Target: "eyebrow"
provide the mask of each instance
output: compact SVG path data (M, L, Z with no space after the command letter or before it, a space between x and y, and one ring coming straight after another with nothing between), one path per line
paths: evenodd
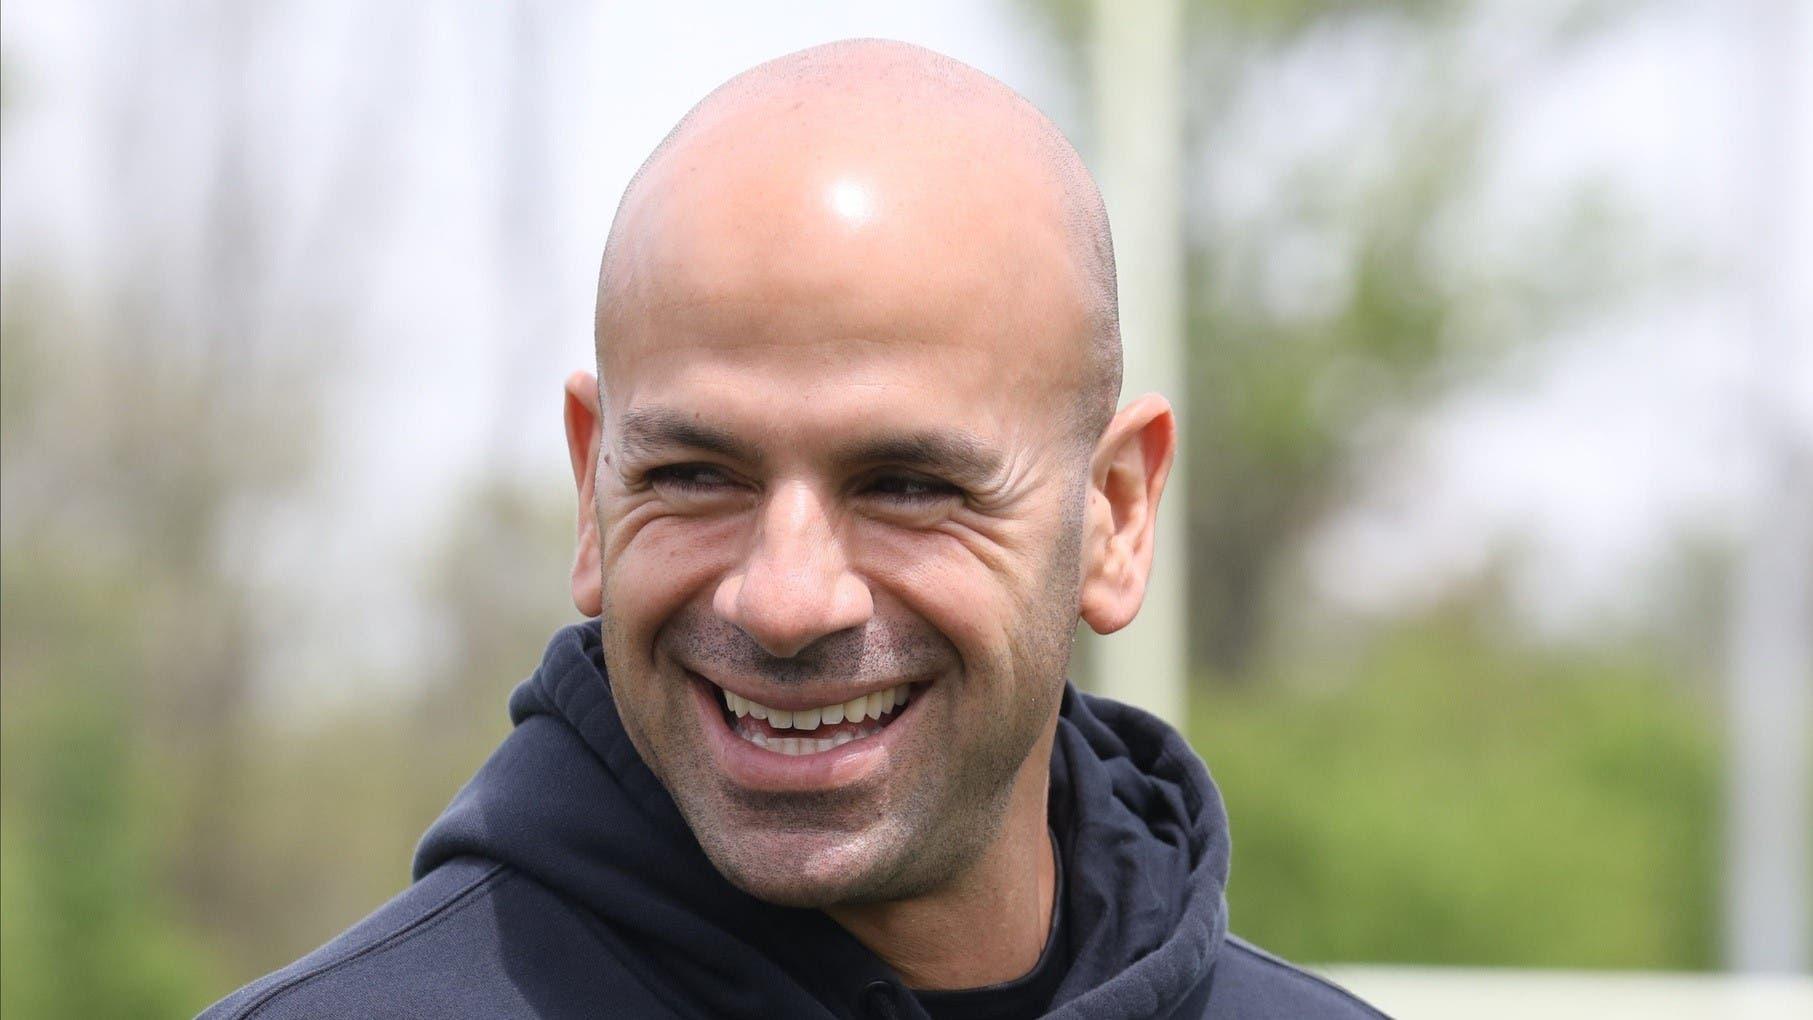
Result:
M832 458L842 468L884 464L915 468L949 477L953 481L976 483L992 478L1000 469L1005 457L974 432L958 428L940 428L856 438L837 447ZM631 455L652 456L676 447L705 451L752 464L761 464L766 459L757 447L726 430L701 422L692 415L672 408L655 406L631 409L618 421L619 446Z
M759 463L764 459L758 449L727 431L702 423L686 413L667 407L647 407L627 410L618 423L620 446L628 453L649 456L666 449L681 447L700 450L751 463Z
M970 431L952 428L917 431L898 435L883 435L854 441L839 450L835 458L846 466L888 464L921 469L961 482L978 483L993 478L1003 463L1003 454Z

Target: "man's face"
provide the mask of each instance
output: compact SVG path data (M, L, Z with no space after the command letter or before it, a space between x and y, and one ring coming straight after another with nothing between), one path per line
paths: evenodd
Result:
M718 868L746 891L773 902L809 907L903 898L941 886L993 838L1016 780L1043 783L1044 755L1077 620L1082 503L1089 456L1072 423L1080 313L1061 262L1002 258L1013 225L984 230L969 246L948 246L950 225L874 214L901 195L887 179L785 180L789 195L753 219L748 188L649 201L607 315L598 493L605 661L625 728Z

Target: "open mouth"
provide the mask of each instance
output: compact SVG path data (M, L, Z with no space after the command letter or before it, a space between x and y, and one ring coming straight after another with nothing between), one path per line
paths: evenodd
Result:
M771 707L716 687L720 712L730 730L744 741L781 755L802 756L827 752L849 743L871 738L895 722L914 697L915 684L903 683L843 701L789 710Z

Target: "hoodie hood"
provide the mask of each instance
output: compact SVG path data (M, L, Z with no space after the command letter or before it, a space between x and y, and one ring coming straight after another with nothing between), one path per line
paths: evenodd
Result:
M563 628L552 640L537 671L513 691L508 707L515 729L422 838L412 870L417 880L455 856L475 855L508 865L647 948L634 966L672 1001L694 1001L703 1015L853 1016L872 983L900 981L888 967L822 912L770 905L735 888L711 865L664 787L638 756L622 727L603 666L596 620ZM1145 712L1068 688L1062 701L1052 760L1049 815L1063 859L1068 967L1048 1016L1145 1017L1202 1015L1210 966L1226 937L1225 886L1230 848L1223 804L1201 761L1174 730Z

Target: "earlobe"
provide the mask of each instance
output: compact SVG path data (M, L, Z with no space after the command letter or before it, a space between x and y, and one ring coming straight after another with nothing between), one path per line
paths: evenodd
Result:
M1142 603L1154 553L1157 510L1177 447L1175 419L1167 400L1151 393L1128 404L1111 420L1092 458L1086 522L1084 575L1079 596L1079 614L1097 633L1108 634L1125 627L1133 619Z
M576 552L571 576L572 594L576 608L585 616L594 617L602 613L601 549L596 506L597 465L602 434L597 382L591 372L575 371L565 381L563 414L567 441L578 497Z

